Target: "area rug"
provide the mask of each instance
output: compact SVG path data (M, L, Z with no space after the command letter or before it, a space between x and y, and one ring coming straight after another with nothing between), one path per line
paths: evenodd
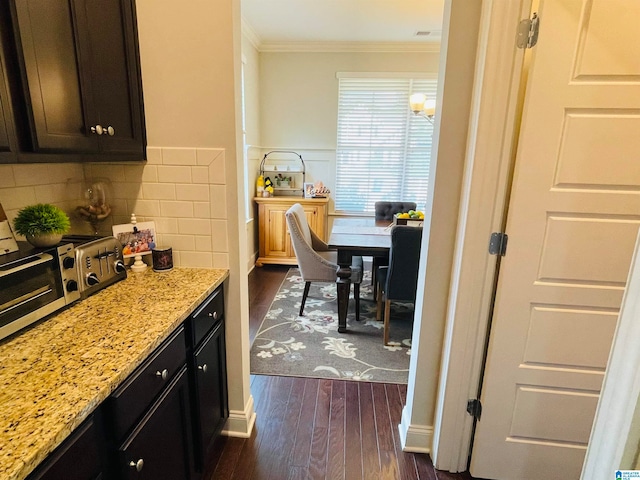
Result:
M337 296L335 283L312 283L307 299L303 316L298 316L304 287L304 283L297 268L290 269L277 294L256 336L251 349L251 374L258 374L354 380L372 382L407 384L413 317L413 303L393 303L389 346L383 345L383 323L375 320L376 307L368 266L361 288L360 322L355 321L355 306L352 292L350 300L347 322L348 333L338 334Z

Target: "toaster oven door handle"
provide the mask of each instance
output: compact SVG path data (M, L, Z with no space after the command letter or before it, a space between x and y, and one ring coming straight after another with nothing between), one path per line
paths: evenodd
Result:
M9 311L19 307L25 304L51 292L53 290L47 286L45 286L40 288L11 301L4 304L0 305L0 315L4 314Z
M5 270L0 270L0 278L11 275L18 272L31 267L44 263L52 261L53 259L52 255L45 253L41 253L28 258L35 258L35 260L23 263L16 267Z

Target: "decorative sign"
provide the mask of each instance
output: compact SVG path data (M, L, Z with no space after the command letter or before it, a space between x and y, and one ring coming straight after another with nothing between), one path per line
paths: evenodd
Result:
M0 256L9 253L14 252L18 250L18 246L16 242L15 238L10 227L9 221L3 209L0 203Z

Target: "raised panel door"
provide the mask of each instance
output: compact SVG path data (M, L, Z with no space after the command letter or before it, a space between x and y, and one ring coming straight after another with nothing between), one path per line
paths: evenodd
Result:
M190 479L193 471L190 414L188 384L185 366L150 409L130 436L119 448L119 469L123 478L131 480L163 480Z

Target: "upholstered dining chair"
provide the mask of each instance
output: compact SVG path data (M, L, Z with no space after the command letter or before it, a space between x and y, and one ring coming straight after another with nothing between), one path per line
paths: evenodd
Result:
M384 344L387 345L389 340L390 314L391 301L415 302L417 289L418 271L422 233L422 227L398 225L391 228L391 245L388 266L378 267L376 288L377 292L377 310L376 319L381 321L382 305L384 301Z
M338 266L337 261L337 252L328 248L327 244L318 237L309 226L303 207L298 202L289 208L285 214L287 225L300 272L305 285L300 308L300 315L303 315L304 308L309 291L311 282L336 282ZM353 256L351 268L352 271L351 280L354 288L356 322L360 320L360 286L363 274L363 262L361 256Z
M388 221L392 221L394 216L396 213L407 212L410 210L416 210L417 206L416 202L386 201L378 201L374 203L375 220L379 221L383 220ZM376 276L378 267L388 265L388 258L384 257L373 257L372 264L372 285L376 285ZM374 288L374 301L377 297L377 292Z

